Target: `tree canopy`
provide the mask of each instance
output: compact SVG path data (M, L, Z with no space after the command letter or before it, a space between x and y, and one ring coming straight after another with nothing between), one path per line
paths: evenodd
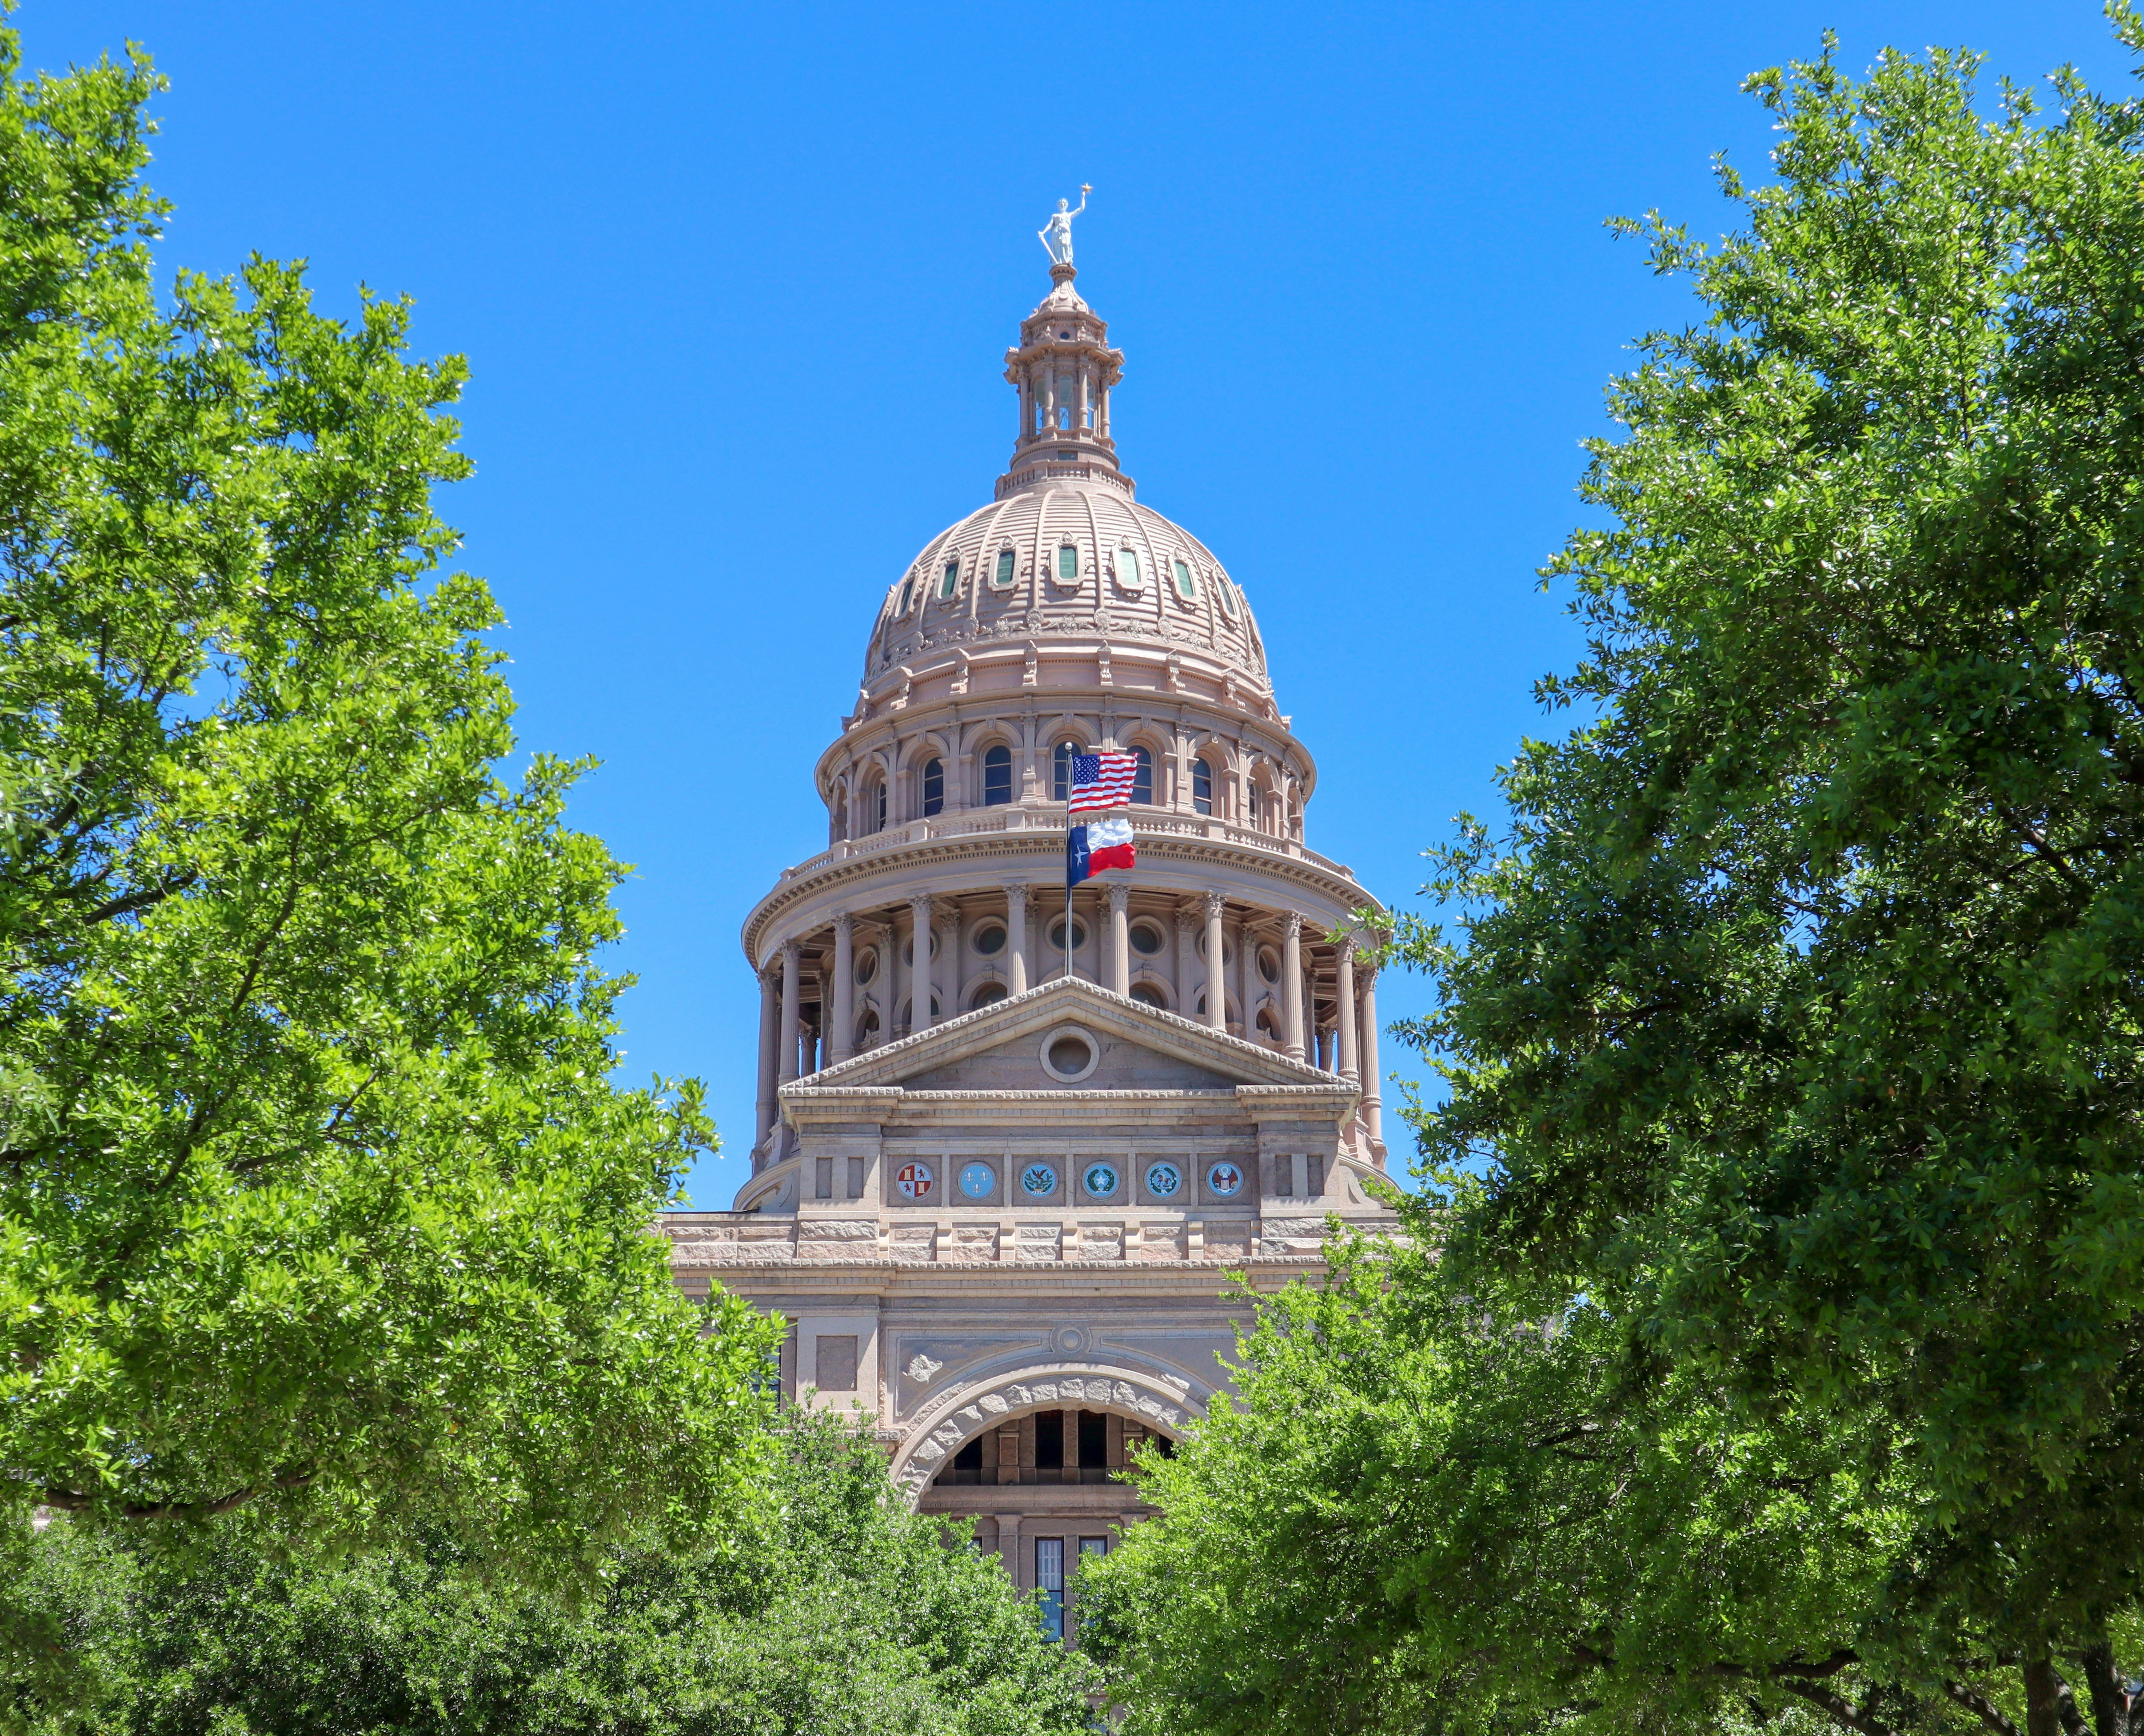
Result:
M712 1538L682 1549L629 1539L605 1551L599 1593L577 1609L537 1591L480 1581L464 1553L437 1533L343 1561L280 1558L243 1515L193 1557L138 1550L57 1526L34 1561L43 1601L70 1623L97 1690L87 1706L17 1703L25 1728L57 1736L78 1729L118 1736L338 1736L347 1731L395 1731L406 1736L1038 1736L1090 1728L1076 1659L1045 1637L1032 1607L1014 1593L996 1557L945 1544L937 1520L907 1514L891 1493L880 1449L822 1417L789 1412L754 1502L726 1514Z
M1415 1116L1428 1171L1447 1183L1451 1210L1409 1209L1442 1257L1400 1304L1350 1292L1296 1338L1278 1311L1250 1347L1252 1415L1210 1431L1154 1485L1188 1513L1230 1510L1263 1478L1288 1515L1366 1563L1352 1579L1277 1531L1289 1570L1332 1585L1332 1623L1387 1635L1365 1654L1436 1659L1439 1707L1613 1704L1636 1659L1688 1689L1694 1671L1770 1672L1742 1710L1778 1716L1782 1692L1851 1729L1962 1721L2042 1736L2087 1717L2120 1736L2144 1551L2144 108L2059 72L2047 113L2005 83L1991 102L1969 53L1887 54L1864 77L1823 57L1754 76L1779 140L1762 185L1722 165L1742 226L1715 245L1656 217L1625 226L1701 306L1687 328L1652 333L1608 394L1618 437L1595 441L1581 492L1600 521L1574 533L1544 577L1570 587L1590 636L1576 669L1541 685L1569 732L1528 744L1501 776L1509 817L1440 851L1442 923L1403 921L1395 950L1430 973L1432 1014L1402 1028L1441 1067L1445 1098ZM1119 1643L1166 1675L1183 1638L1140 1625L1141 1586L1239 1586L1253 1546L1213 1519L1206 1545L1174 1510L1111 1564L1130 1623ZM1541 1545L1537 1632L1470 1615L1467 1565ZM1645 1613L1644 1585L1687 1537L1712 1537L1722 1565L1664 1629ZM1791 1560L1763 1565L1768 1510L1828 1541L1823 1594L1804 1608ZM1294 1454L1280 1431L1316 1392L1319 1418L1355 1420L1357 1465ZM1612 1477L1550 1447L1568 1405L1628 1468ZM1554 1548L1528 1507L1485 1507L1482 1477L1531 1490L1567 1536ZM1825 1709L1779 1672L1833 1670L1866 1698ZM1309 1629L1275 1644L1273 1669L1323 1668ZM1354 1322L1417 1335L1379 1355ZM1635 1524L1657 1526L1655 1562L1626 1550ZM1771 1463L1778 1505L1734 1467ZM2111 8L2122 40L2144 53L2144 22ZM1486 1684L1456 1694L1457 1657Z
M420 1510L488 1560L568 1572L625 1526L660 1520L689 1531L732 1500L754 1456L769 1328L732 1298L698 1308L674 1291L650 1221L712 1134L696 1086L614 1087L616 978L592 961L620 929L608 898L622 868L561 816L576 767L538 755L509 784L512 699L486 634L501 618L483 583L444 568L457 538L434 512L433 487L468 474L450 415L464 365L408 357L408 305L369 297L347 325L315 311L300 268L254 258L235 280L180 274L160 296L151 255L166 207L141 184L156 75L144 57L26 78L13 34L0 32L0 1502L17 1566L37 1507L166 1537L244 1508L256 1525L350 1537Z

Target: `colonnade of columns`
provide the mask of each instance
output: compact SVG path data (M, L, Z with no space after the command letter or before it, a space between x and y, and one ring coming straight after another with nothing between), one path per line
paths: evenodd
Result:
M831 980L821 984L820 1026L811 1061L805 1058L801 942L785 941L762 971L756 1153L778 1122L778 1088L816 1069L850 1059L856 1051L855 914L844 911L834 915ZM1288 1056L1346 1076L1362 1087L1360 1118L1372 1151L1382 1151L1374 967L1358 969L1352 940L1338 946L1331 1044L1308 1029L1301 912L1281 913L1282 1047ZM961 923L958 905L930 894L916 894L907 900L906 920L887 924L881 967L891 989L906 951L911 1029L919 1031L953 1015ZM1212 891L1176 907L1176 1005L1189 1017L1204 990L1204 1022L1218 1031L1228 1029L1224 895ZM1006 992L1018 995L1042 977L1028 965L1028 886L1018 884L1005 889ZM1109 930L1105 953L1109 988L1128 997L1132 990L1129 885L1107 885ZM1248 923L1241 931L1237 957L1239 1004L1250 1019L1252 955L1258 943ZM942 935L944 1007L937 1003L942 971L932 958L934 935ZM889 1003L890 1014L901 1004L897 989Z

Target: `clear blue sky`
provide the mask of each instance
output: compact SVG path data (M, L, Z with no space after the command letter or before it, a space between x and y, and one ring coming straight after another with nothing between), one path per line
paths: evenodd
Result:
M1095 186L1077 235L1082 288L1128 355L1115 429L1143 499L1204 538L1246 588L1260 617L1281 702L1322 767L1307 836L1390 901L1405 901L1455 811L1491 807L1491 771L1539 722L1528 684L1575 648L1560 600L1538 594L1532 570L1577 518L1578 439L1600 429L1600 388L1636 333L1687 308L1601 220L1655 206L1707 233L1727 221L1708 168L1715 151L1759 173L1769 137L1742 76L1815 49L1828 24L1856 70L1884 45L1970 44L2023 81L2071 60L2102 86L2126 85L2128 62L2086 2L1769 4L819 6L381 0L337 7L194 0L28 0L17 17L33 68L88 59L132 37L171 77L151 182L177 203L164 264L227 272L251 250L310 260L320 304L348 311L359 281L416 298L419 348L469 357L465 442L478 473L444 502L505 608L524 746L602 759L574 812L638 870L623 889L628 1073L698 1074L738 1153L751 1142L757 998L737 938L742 915L780 870L824 843L809 771L855 694L865 635L883 591L932 533L989 498L1015 419L999 358L1048 282L1036 230L1058 197ZM696 1203L727 1205L742 1165L724 1157L694 1178ZM1405 980L1380 991L1387 1018L1422 1002Z

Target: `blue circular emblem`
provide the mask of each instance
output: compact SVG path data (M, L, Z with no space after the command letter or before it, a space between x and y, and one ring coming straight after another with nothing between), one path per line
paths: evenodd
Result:
M1055 1168L1045 1163L1035 1163L1026 1167L1022 1173L1021 1183L1025 1193L1033 1197L1045 1197L1056 1192L1057 1177Z
M1168 1198L1177 1194L1182 1185L1182 1173L1174 1163L1159 1162L1150 1165L1146 1173L1146 1185L1150 1194L1160 1198Z
M959 1186L963 1195L972 1199L986 1198L995 1188L995 1173L989 1164L979 1162L970 1163L963 1168L959 1176Z
M1207 1178L1208 1188L1216 1197L1228 1198L1240 1191L1243 1180L1243 1170L1232 1163L1223 1162L1213 1164L1208 1170Z
M1096 1163L1087 1167L1082 1176L1082 1184L1088 1194L1096 1198L1107 1198L1114 1195L1119 1186L1119 1175L1113 1165L1104 1163Z

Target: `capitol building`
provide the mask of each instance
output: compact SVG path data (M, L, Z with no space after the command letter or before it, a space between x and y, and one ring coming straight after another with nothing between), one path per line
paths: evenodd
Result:
M1017 403L1017 439L990 499L918 552L879 598L851 709L811 771L828 820L824 846L784 871L744 920L742 940L760 993L757 1123L748 1178L729 1210L667 1214L677 1282L698 1294L718 1282L790 1323L780 1374L785 1401L864 1412L886 1449L895 1486L921 1510L964 1517L1061 1628L1069 1570L1144 1511L1117 1474L1141 1441L1164 1451L1227 1387L1240 1275L1261 1291L1318 1269L1328 1223L1390 1224L1365 1182L1384 1171L1374 973L1343 935L1372 895L1306 841L1318 769L1278 704L1252 603L1203 541L1140 502L1120 462L1111 410L1124 358L1074 285L1069 211L1047 230L1052 285L1004 360ZM1070 757L1098 750L1135 755L1133 867L1065 889Z

